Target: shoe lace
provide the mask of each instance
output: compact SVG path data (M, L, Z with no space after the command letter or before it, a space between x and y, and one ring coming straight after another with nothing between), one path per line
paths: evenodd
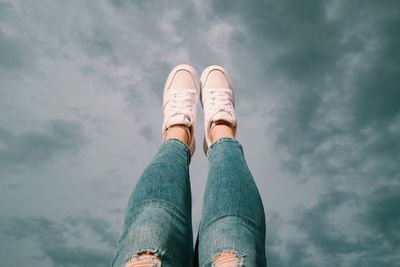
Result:
M210 89L209 89L207 94L204 100L204 102L207 106L210 111L211 109L211 113L216 113L220 111L232 112L233 108L232 97L232 92L230 89L226 88L212 88Z
M172 93L168 104L168 108L172 115L183 114L190 118L190 114L193 110L193 100L195 93L193 90L181 89L177 90L175 91L177 92Z

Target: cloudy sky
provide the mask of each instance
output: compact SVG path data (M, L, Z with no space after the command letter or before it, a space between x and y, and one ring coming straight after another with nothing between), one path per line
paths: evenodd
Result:
M371 1L352 0L324 1L260 0L248 1L206 0L125 1L121 0L55 1L0 0L0 258L2 266L69 267L108 266L121 228L128 197L140 174L160 145L162 89L169 70L178 63L190 63L200 72L210 64L224 65L231 75L237 96L238 138L244 146L246 158L258 185L267 211L267 251L269 266L400 266L400 8L397 0ZM198 227L207 172L207 159L199 148L191 163L194 233ZM196 135L199 145L203 135L202 115L199 111Z

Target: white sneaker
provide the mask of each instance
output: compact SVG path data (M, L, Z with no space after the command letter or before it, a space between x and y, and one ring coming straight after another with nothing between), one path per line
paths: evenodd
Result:
M237 120L234 108L234 94L230 80L227 73L223 67L214 65L208 67L202 72L200 80L202 89L201 90L201 100L204 110L205 137L203 146L206 154L211 143L210 132L213 127L218 124L226 124L230 125L235 133L237 125Z
M194 129L196 122L196 111L200 85L198 75L192 66L184 64L182 64L173 68L168 76L164 89L163 100L164 121L162 127L163 139L165 139L166 134L171 127L176 125L180 125L188 127L189 140L188 145L192 156L196 148L195 147Z

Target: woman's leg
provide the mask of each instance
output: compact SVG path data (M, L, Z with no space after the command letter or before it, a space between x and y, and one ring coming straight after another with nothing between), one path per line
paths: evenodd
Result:
M265 217L262 202L256 185L245 160L241 146L236 140L229 138L221 138L209 148L209 174L205 193L202 220L199 233L199 254L200 266L232 267L237 266L252 266L259 267L266 266L265 251Z
M190 192L189 171L190 153L188 147L180 141L175 139L169 139L162 144L158 152L142 174L129 200L123 231L117 247L116 254L111 266L160 266L162 261L162 266L187 266L191 262L192 252L191 196ZM154 264L143 265L144 261Z
M156 267L160 266L187 267L192 263L193 251L191 212L191 199L189 175L189 166L191 155L194 151L194 134L197 93L199 89L197 75L191 67L186 65L179 65L173 69L168 77L164 90L164 104L163 141L158 152L144 171L134 189L129 201L122 234L117 246L115 256L112 262L112 266L125 267Z
M233 105L234 102L230 81L222 67L207 68L201 78L203 85L202 94L206 124L206 143L205 147L209 157L209 168L208 179L205 192L202 219L200 227L197 247L200 266L232 267L241 266L254 266L259 267L266 266L265 247L265 219L264 210L260 195L251 173L246 163L241 145L234 139L236 128L236 118ZM215 95L219 95L212 103L208 103ZM214 110L211 104L217 105ZM212 94L209 90L215 90ZM228 92L226 94L217 91Z

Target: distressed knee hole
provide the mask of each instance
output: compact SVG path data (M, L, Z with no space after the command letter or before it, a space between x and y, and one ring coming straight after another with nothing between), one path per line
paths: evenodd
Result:
M158 256L153 252L144 251L144 252L137 253L139 254L133 256L125 266L126 267L159 267L161 266L161 262L159 256Z
M243 257L237 255L236 253L232 252L222 252L213 257L213 267L238 267L243 266Z

